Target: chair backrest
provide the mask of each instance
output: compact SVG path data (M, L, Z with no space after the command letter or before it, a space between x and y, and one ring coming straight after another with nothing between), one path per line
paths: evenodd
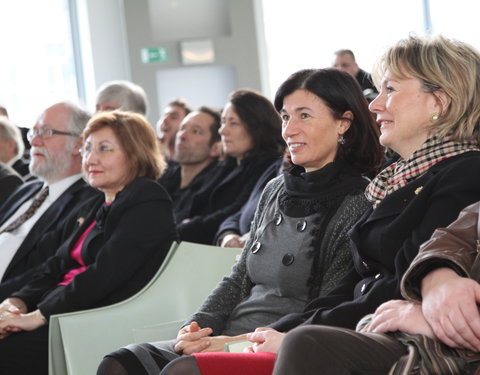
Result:
M103 356L110 352L135 341L134 333L146 326L166 324L167 329L162 331L169 335L178 329L179 322L169 323L181 319L185 319L193 313L223 277L229 273L241 249L223 248L212 246L184 242L172 246L165 262L150 283L141 291L131 298L114 305L90 310L52 316L50 320L49 359L49 375L75 375L94 374ZM161 340L174 338L169 336L157 338Z

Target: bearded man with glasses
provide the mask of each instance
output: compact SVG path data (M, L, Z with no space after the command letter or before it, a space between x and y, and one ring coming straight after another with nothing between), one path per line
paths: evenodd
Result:
M32 274L52 255L68 234L64 226L68 215L78 207L81 202L98 193L83 181L81 173L81 156L78 149L82 146L81 134L91 115L73 103L59 102L44 110L33 127L28 133L28 139L31 145L30 171L38 180L26 183L19 187L0 208L0 299L2 300L30 280Z

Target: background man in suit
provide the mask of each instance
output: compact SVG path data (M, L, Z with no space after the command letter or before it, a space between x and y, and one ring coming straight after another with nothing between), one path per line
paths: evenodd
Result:
M0 161L11 167L22 176L28 176L30 172L28 166L28 160L23 159L24 149L25 149L20 129L15 125L5 116L0 116Z
M29 140L31 144L30 172L41 180L26 183L17 189L0 208L0 299L6 298L11 291L19 289L41 265L47 258L53 254L64 239L62 229L68 215L87 199L95 194L95 190L88 186L81 177L81 157L79 151L82 143L80 135L91 116L81 108L71 103L61 102L49 107L42 113L29 133Z

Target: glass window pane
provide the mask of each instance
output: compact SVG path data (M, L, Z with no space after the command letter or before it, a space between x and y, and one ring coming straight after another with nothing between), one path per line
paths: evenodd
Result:
M77 88L74 67L68 5L68 0L51 0L47 1L29 0L0 0L0 13L2 17L0 28L2 55L0 62L0 103L6 107L13 122L20 126L31 127L42 110L57 101L64 100L77 100Z
M375 61L381 54L385 48L399 39L407 36L411 32L423 34L423 13L421 0L405 0L401 1L385 0L362 0L327 1L305 0L263 0L264 23L269 63L270 89L272 95L289 74L304 68L325 68L332 64L334 52L339 49L351 49L356 56L357 62L362 69L370 71Z
M480 9L480 3L475 1L467 0L432 0L429 1L432 24L432 30L433 34L440 34L466 42L478 49L480 48L480 40L478 32L478 16Z

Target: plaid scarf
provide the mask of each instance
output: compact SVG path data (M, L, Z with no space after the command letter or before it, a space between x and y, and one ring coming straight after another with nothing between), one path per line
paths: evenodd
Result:
M456 142L447 138L439 140L434 136L425 141L421 149L415 151L409 159L405 160L401 158L396 162L387 167L376 176L367 187L365 193L367 199L372 203L374 208L388 195L398 190L427 172L430 167L443 160L470 151L480 151L477 141Z

